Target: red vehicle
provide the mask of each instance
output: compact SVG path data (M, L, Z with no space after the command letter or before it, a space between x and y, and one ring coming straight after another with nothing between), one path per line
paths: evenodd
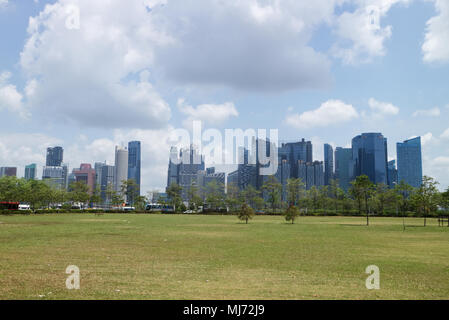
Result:
M0 202L0 210L8 210L15 211L19 210L19 202Z

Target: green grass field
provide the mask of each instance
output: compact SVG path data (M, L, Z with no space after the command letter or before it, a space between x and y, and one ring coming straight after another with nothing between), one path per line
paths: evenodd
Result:
M295 225L287 224L282 217L257 217L247 225L239 222L235 216L126 215L100 215L78 215L6 216L0 216L0 299L449 299L449 227L439 228L435 220L429 220L426 228L422 227L423 219L408 219L406 224L415 226L402 231L402 219L388 218L372 218L370 227L364 226L365 218L343 217L301 217ZM81 290L67 290L65 269L70 265L79 266L81 274ZM377 265L380 269L381 290L367 290L365 268L370 265Z

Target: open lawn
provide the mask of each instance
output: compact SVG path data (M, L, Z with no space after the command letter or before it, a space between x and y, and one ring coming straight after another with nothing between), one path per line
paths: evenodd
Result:
M137 215L122 214L97 216L88 214L68 215L0 216L0 299L449 299L449 227L438 227L436 220L428 219L428 226L424 229L422 219L407 219L408 228L403 232L402 219L388 218L371 218L371 227L366 227L364 217L300 217L295 225L287 224L282 217L257 217L247 225L238 221L235 216ZM78 265L81 275L81 290L66 290L66 267L70 265ZM377 265L380 269L380 290L367 290L365 268L370 265Z

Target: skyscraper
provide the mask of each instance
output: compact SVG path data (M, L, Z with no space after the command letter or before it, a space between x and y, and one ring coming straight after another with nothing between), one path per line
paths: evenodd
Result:
M47 148L46 162L46 166L53 167L57 167L62 166L63 158L63 148L61 147L51 147Z
M44 166L43 169L42 180L52 187L61 190L66 188L66 181L64 175L64 168L61 166Z
M106 204L111 204L111 196L112 195L108 194L108 189L112 189L115 190L115 167L113 166L107 165L103 165L101 168L101 184L100 182L101 188L101 196L103 200L104 200Z
M127 180L128 176L128 152L127 148L117 146L115 152L115 189L117 192L121 192L122 182Z
M28 180L35 180L36 178L36 174L37 168L36 164L30 164L25 167L25 179Z
M423 172L422 171L422 159L421 142L421 138L417 137L409 140L407 140L402 143L397 143L397 158L398 182L404 181L413 187L418 188L422 185Z
M334 178L334 155L333 148L330 144L325 144L324 147L324 185L330 185L330 181Z
M386 185L388 184L388 178L387 163L388 159L387 154L387 139L380 133L364 133L356 137L352 141L352 158L354 161L354 179L361 175L367 175L371 181L373 183L377 184L382 183Z
M17 167L1 167L0 170L0 177L8 176L12 177L16 177L17 175Z
M354 166L352 158L352 148L345 148L337 147L335 153L335 179L338 179L339 185L343 190L348 191L350 186L351 181L353 176L353 170Z
M128 179L133 179L136 184L138 189L138 193L140 196L141 176L141 142L139 141L133 141L128 143Z
M396 168L396 161L394 160L388 162L388 186L393 189L398 182L398 172Z
M84 182L89 188L89 193L92 194L94 190L96 181L96 173L95 169L92 168L91 164L81 164L79 169L74 169L73 172L74 176L75 174L76 182Z

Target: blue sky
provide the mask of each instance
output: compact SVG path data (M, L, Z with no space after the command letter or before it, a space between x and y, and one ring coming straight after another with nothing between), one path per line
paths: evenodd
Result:
M46 146L59 144L65 147L65 159L73 169L82 162L113 161L114 145L137 139L143 141L143 189L164 188L169 148L168 133L177 128L189 127L189 120L201 120L208 128L278 128L280 139L293 140L304 138L314 141L315 159L323 160L323 143L346 147L353 137L363 132L382 132L388 139L390 160L396 157L396 143L414 136L423 136L424 173L435 177L445 189L449 184L449 4L443 0L326 0L310 2L283 0L214 1L186 0L109 1L66 0L38 1L0 0L0 166L19 166L21 174L25 165L33 162L43 166ZM377 9L378 25L369 25L370 9Z

